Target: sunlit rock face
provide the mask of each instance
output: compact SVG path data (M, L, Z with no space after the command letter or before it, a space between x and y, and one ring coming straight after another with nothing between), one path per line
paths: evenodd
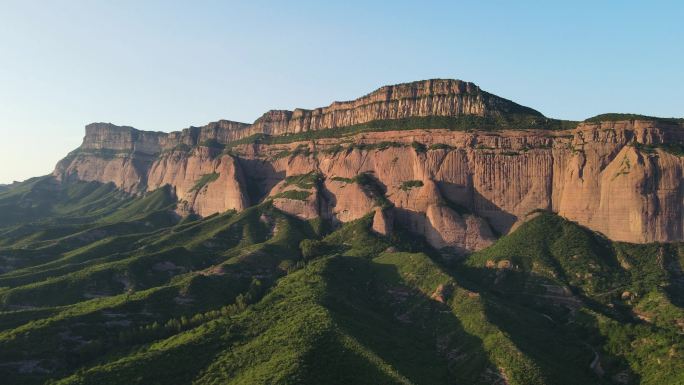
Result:
M276 207L304 219L322 217L341 224L374 213L376 232L388 234L396 224L424 237L432 246L466 252L481 249L536 209L549 210L602 233L614 240L633 242L667 242L684 240L684 186L683 182L684 157L667 150L668 143L681 143L684 139L682 123L651 120L606 121L580 124L571 130L503 129L495 131L426 129L368 132L337 138L331 136L282 144L242 143L223 150L221 145L256 134L281 135L308 131L327 130L375 121L430 116L501 116L522 112L535 116L542 114L480 90L475 84L452 80L431 80L384 87L353 101L336 103L315 110L269 111L251 125L224 120L171 133L149 132L102 123L88 124L82 146L57 164L54 174L58 179L112 182L122 190L137 194L170 184L179 202L178 212L205 216L232 209L241 210L270 198ZM312 183L300 187L287 181L305 174L315 174Z

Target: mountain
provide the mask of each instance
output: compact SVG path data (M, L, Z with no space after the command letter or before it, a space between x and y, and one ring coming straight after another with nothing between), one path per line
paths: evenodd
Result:
M683 120L608 113L582 122L559 121L483 91L471 83L452 80L430 80L382 88L362 98L313 110L271 111L252 124L223 121L172 133L150 132L102 123L88 124L83 144L59 163L52 174L18 183L0 192L0 376L6 384L594 384L684 384L684 244L682 240Z
M113 183L125 192L142 193L170 184L180 205L179 213L206 216L232 209L240 211L269 197L280 209L304 219L319 217L341 224L359 218L378 206L380 199L389 207L381 214L427 238L432 246L463 252L477 250L492 243L495 234L505 234L525 215L535 209L547 209L622 242L667 242L684 240L683 185L684 121L614 114L578 123L548 119L536 111L480 90L474 84L453 80L430 80L386 87L351 102L338 102L316 110L270 111L251 125L224 121L171 133L148 132L101 123L87 125L83 144L58 164L53 174L60 181L80 180ZM362 181L381 186L382 193L360 182L357 177L366 174ZM304 187L290 182L307 177L313 181Z

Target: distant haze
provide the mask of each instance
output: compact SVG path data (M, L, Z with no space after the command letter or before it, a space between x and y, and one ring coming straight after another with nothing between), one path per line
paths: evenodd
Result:
M684 5L676 1L574 1L560 5L536 1L446 2L378 2L344 1L333 5L320 2L229 2L101 1L37 2L4 0L0 16L0 184L49 173L57 161L80 144L87 122L109 122L149 130L170 131L221 119L252 122L268 109L310 108L328 105L331 101L354 99L383 85L430 78L453 78L472 81L485 90L533 108L551 117L580 120L603 112L629 112L660 116L684 116L684 71L680 68L684 57Z

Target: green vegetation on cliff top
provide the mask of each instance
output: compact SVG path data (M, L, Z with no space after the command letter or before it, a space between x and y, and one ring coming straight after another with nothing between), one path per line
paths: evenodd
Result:
M536 115L510 113L506 115L494 117L467 116L451 117L436 116L416 117L388 120L379 120L366 123L342 127L274 136L262 134L257 134L225 144L227 149L242 144L254 143L271 144L283 144L309 140L331 138L340 138L366 132L376 132L424 129L446 129L456 131L519 129L561 130L574 128L578 122L551 119Z
M586 119L585 122L592 122L596 123L604 121L626 121L635 120L652 121L675 124L684 124L684 118L668 118L649 116L636 114L624 113L605 113Z

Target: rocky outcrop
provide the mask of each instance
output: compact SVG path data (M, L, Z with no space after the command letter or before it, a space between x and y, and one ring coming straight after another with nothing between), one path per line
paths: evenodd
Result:
M672 150L672 144L684 144L684 125L680 122L651 119L582 123L572 130L558 131L539 130L453 131L444 129L384 131L279 144L247 143L231 145L230 150L222 150L220 145L255 133L282 134L344 126L376 120L420 116L490 115L536 112L489 94L467 82L437 80L385 87L353 102L336 103L317 110L271 111L251 125L226 121L167 134L146 132L104 124L88 125L83 145L58 164L54 173L58 179L110 182L133 194L171 184L179 201L179 211L206 215L231 209L240 210L268 198L278 208L304 219L322 217L339 223L358 219L374 211L373 230L387 236L396 225L421 235L435 247L465 252L486 247L494 240L494 234L504 234L535 209L550 210L622 242L684 241L684 158Z
M684 142L684 131L681 126L660 125L650 122L640 121L581 125L576 131L571 144L572 156L557 154L568 160L554 166L554 197L552 209L561 215L590 227L605 234L615 240L635 242L674 241L683 240L684 217L682 211L684 204L684 157L666 151L667 145Z
M322 204L320 194L316 185L304 186L300 186L288 183L288 180L284 180L273 188L268 199L272 200L274 206L283 211L291 214L301 219L308 220L323 216L321 208ZM300 174L293 177L303 176L309 174Z
M113 155L102 153L80 152L76 154L71 154L57 164L53 174L60 181L78 180L85 181L95 181L105 183L113 183L122 190L129 192L145 191L146 187L147 172L154 159L148 156L135 154Z
M86 126L86 134L80 150L107 150L110 152L132 152L142 154L157 154L170 135L162 132L155 132L143 131L127 126L117 126L110 123L93 123Z
M453 247L460 249L461 252L471 250L479 250L493 243L495 239L486 221L473 215L469 215L461 216L453 210L445 206L433 204L427 207L426 216L426 227L423 233L430 244L438 248Z
M213 148L199 147L192 152L174 151L164 154L152 163L147 174L147 187L152 190L169 184L173 189L180 202L179 210L182 214L192 212L205 216L233 209L238 211L249 207L249 198L245 190L245 180L241 169L234 158L230 155L218 153Z
M394 219L391 210L384 210L378 207L374 209L372 228L376 233L385 236L389 236L393 231L393 227Z

